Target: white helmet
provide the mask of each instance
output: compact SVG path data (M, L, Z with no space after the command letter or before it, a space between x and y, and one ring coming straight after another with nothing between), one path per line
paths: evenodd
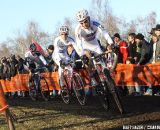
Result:
M78 22L80 22L84 20L88 17L89 17L88 12L87 10L83 9L84 10L80 10L76 15Z
M67 33L68 35L69 31L69 30L68 26L62 26L59 28L59 32L60 34L63 33Z

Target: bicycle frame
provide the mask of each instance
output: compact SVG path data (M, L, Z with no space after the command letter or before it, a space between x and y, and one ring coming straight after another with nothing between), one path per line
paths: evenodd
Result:
M86 97L84 89L84 84L82 79L80 75L76 72L74 68L72 68L72 62L70 63L68 63L65 68L64 68L62 73L64 80L64 82L65 86L61 88L61 94L63 101L67 104L69 104L70 100L70 98L72 95L74 93L77 99L80 104L81 105L85 105L86 100L85 96Z
M42 97L45 101L48 101L50 97L49 94L49 87L44 77L41 73L43 73L40 71L45 69L43 68L39 68L34 71L36 72L33 72L31 76L31 80L29 82L29 92L32 99L32 100L36 100L37 97L40 93ZM43 86L44 84L45 86L45 87ZM31 88L30 86L31 83ZM33 88L32 86L33 84Z
M106 54L104 53L101 54L92 58L93 64L96 69L97 72L102 86L103 86L103 89L99 89L101 90L98 92L102 93L101 92L104 94L103 92L108 92L106 91L110 92L113 98L115 103L116 103L118 109L121 114L125 111L124 110L120 97L118 93L118 91L116 91L115 83L110 74L110 72L106 66L107 66L105 60L104 62L105 58L104 56L104 60L102 56ZM98 58L99 56L99 60ZM97 61L98 59L98 63Z
M104 69L107 69L106 64L106 63L102 57L101 58L101 55L99 59L94 58L96 57L91 57L91 58L93 62L94 67L96 71L97 72L101 83L103 84L107 79L103 72ZM97 62L97 60L98 60L98 61Z
M40 81L41 77L40 73L34 73L31 77L31 78L35 84L36 88L36 90L37 92L40 88Z
M64 68L63 73L63 77L64 75L67 79L67 80L66 82L68 87L69 87L70 90L72 90L72 83L71 85L72 81L71 83L72 80L71 80L73 76L75 73L71 66L72 65L68 65ZM68 83L67 81L70 81Z
M34 82L36 87L36 90L39 90L40 88L40 81L43 76L42 75L40 71L45 69L43 68L40 68L36 69L36 70L33 74L32 72L31 78Z
M97 56L93 57L92 58L93 64L95 69L98 74L99 79L102 86L106 86L106 84L108 88L111 92L115 92L115 89L111 87L110 88L108 82L110 82L110 80L113 80L108 69L107 66L105 59L105 53L103 53ZM104 71L105 71L109 72L107 77L104 73Z

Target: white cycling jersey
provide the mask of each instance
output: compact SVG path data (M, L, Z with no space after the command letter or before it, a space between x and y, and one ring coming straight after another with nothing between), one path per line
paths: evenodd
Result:
M39 56L37 55L33 55L31 51L29 49L25 54L25 58L29 57L27 58L29 58L34 62L40 65L47 65L47 61L45 60L44 56L40 55Z
M111 38L107 32L103 27L103 26L98 23L99 22L94 21L90 21L90 25L89 29L87 29L83 28L81 24L78 24L78 25L75 30L75 35L78 48L79 51L78 52L79 55L84 55L85 50L89 50L95 52L99 53L98 54L102 53L102 51L99 45L97 36L99 32L101 34L102 34L109 44L112 44L113 42Z
M53 60L55 61L58 66L60 66L60 62L59 64L60 60L61 60L65 61L70 59L67 53L67 46L69 45L73 45L73 46L76 50L76 45L74 39L70 37L69 36L65 42L59 35L55 40L54 43L54 52L52 56Z
M64 86L64 78L62 74L63 70L60 65L60 62L61 60L65 62L65 61L69 61L70 59L70 58L67 53L67 46L72 45L73 45L73 46L76 51L76 44L73 38L69 37L68 36L66 41L64 41L60 36L56 38L54 42L54 54L53 52L52 57L55 62L59 67L58 72L60 81L60 85L63 86Z

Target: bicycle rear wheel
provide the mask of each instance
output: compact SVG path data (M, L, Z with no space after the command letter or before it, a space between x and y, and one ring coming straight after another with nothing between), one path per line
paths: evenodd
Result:
M109 89L111 96L111 101L113 98L114 103L116 104L118 109L121 114L125 113L124 112L124 110L120 96L120 95L116 87L114 80L112 78L108 69L104 69L104 73L107 79L107 85Z
M78 101L80 104L81 105L85 105L86 103L86 96L84 88L84 83L82 79L78 73L75 73L72 80L73 89Z
M60 86L61 88L61 95L62 99L65 104L69 104L70 103L71 95L70 97L69 83L67 82L68 80L67 81L67 76L64 76L64 86Z
M36 86L33 80L31 80L28 82L29 94L30 98L34 101L35 101L37 97L37 93Z
M48 84L45 78L43 77L41 77L40 82L40 87L42 98L46 101L48 101L50 98L50 92Z

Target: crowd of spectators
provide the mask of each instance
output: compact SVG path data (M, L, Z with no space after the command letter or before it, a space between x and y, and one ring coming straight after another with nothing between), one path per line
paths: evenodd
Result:
M117 53L118 59L118 63L129 64L143 65L156 63L159 62L160 62L160 24L157 24L155 28L152 28L150 32L147 32L150 34L149 41L145 40L145 38L143 34L139 33L138 34L132 33L128 34L128 38L126 41L121 39L120 34L116 33L115 33L113 37L115 52ZM152 95L153 93L153 86L151 83L149 86L145 87L139 86L139 85L135 79L135 83L134 87L128 87L128 92L129 94L140 95ZM159 90L156 94L160 94Z

